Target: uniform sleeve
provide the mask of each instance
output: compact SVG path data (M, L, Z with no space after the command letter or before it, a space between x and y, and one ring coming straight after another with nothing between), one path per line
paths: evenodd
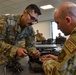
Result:
M32 28L30 25L28 29L27 27L28 31L31 31L29 32L28 33L28 34L26 38L25 39L25 43L26 41L25 46L28 51L29 52L33 52L31 51L36 50L35 43L35 36L33 28Z
M5 57L9 57L7 58L13 57L11 58L15 57L16 53L18 48L15 46L8 44L3 41L0 41L0 55L4 56Z
M58 55L59 62L64 62L62 61L66 62L63 60L67 60L74 56L76 52L76 30L74 30L66 42L65 41L63 48L62 46L62 50L59 56Z
M1 16L0 17L0 55L2 55L8 57L14 57L16 54L16 52L18 48L12 45L7 43L4 41L6 38L6 27L5 18L7 17Z
M71 61L71 65L70 64L67 64L68 61L69 59L76 55L76 27L75 30L71 34L67 41L64 43L64 46L62 47L62 50L61 53L59 54L59 56L58 56L58 60L53 60L53 59L52 60L51 59L49 61L43 62L43 69L46 75L59 75L59 74L63 74L63 73L66 74L67 73L67 71L70 73L70 71L67 69L70 68L72 66L72 69L74 69L75 66L74 65L76 64L73 61ZM71 66L69 67L69 65ZM72 64L73 64L73 65ZM74 66L74 67L73 67Z

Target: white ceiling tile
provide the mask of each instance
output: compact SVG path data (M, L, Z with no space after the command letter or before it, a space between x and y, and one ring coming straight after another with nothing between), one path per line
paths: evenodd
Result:
M26 1L28 2L28 0L9 0L15 3L18 3Z
M5 0L0 0L0 2L7 1Z
M1 8L5 7L5 6L0 4L0 8ZM1 10L2 9L0 9L0 10Z
M5 8L1 8L4 10L8 10L8 11L12 9L13 8L7 7Z
M30 4L32 3L33 4L39 5L37 6L39 7L46 4L50 4L54 6L55 8L50 10L43 10L41 9L42 14L39 20L39 21L42 20L40 21L53 19L53 13L55 9L59 4L65 1L71 1L75 3L76 3L76 0L0 0L0 14L4 14L8 13L13 14L22 14L22 13L25 8L26 7Z
M33 3L38 3L43 1L41 0L28 0L30 4Z
M15 4L14 3L10 1L4 1L0 3L3 4L1 5L8 6Z

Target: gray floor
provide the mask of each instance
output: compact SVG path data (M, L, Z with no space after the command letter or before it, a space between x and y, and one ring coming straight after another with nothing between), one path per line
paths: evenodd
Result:
M29 69L29 67L28 60L29 60L28 56L26 57L24 57L24 58L20 60L20 62L23 68L23 71L20 71L22 72L16 75L45 75L44 73L36 73L32 70ZM11 72L9 71L6 69L5 71L4 66L4 65L0 65L0 75L15 75L17 74L15 73L11 74L13 73L9 73Z
M22 59L21 58L20 62L22 65L24 69L21 73L20 75L45 75L42 73L35 73L34 71L30 70L29 69L28 61L29 59L30 58L26 57Z

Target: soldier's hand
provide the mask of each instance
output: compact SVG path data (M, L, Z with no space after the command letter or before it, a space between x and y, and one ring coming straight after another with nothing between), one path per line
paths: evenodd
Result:
M27 56L27 50L26 50L22 48L18 48L17 53L17 55L18 57L23 56Z
M40 59L42 62L53 59L54 60L58 60L58 56L56 56L51 54L48 54L41 56Z
M39 50L33 50L33 52L32 52L35 56L39 57L40 55L40 54Z
M51 58L51 54L47 54L45 55L44 55L40 57L40 61L42 62L53 59Z

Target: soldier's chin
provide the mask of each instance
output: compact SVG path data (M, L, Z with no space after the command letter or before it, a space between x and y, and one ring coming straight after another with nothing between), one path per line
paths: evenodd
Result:
M72 33L64 33L65 36L67 36L71 34Z
M32 24L33 23L28 23L28 26L31 26Z

